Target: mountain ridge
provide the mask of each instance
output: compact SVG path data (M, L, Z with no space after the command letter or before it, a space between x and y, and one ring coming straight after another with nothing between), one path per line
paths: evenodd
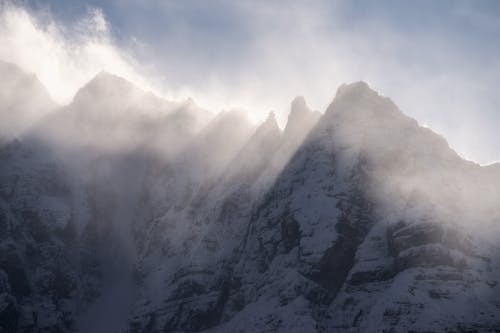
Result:
M46 89L36 76L35 74L30 74L13 64L0 61L0 75L3 80L0 90L0 115L2 119L0 126L1 135L6 141L21 136L42 117L52 112L57 108L57 104L54 102Z
M0 149L0 274L0 327L9 332L37 330L72 332L101 332L118 331L141 332L292 332L493 331L500 327L499 300L500 261L497 242L500 233L500 212L498 208L500 175L495 168L479 166L462 159L437 135L403 114L391 100L378 94L362 81L341 87L323 115L311 110L301 96L292 101L286 129L279 129L272 113L258 127L237 111L221 113L210 119L203 111L178 102L167 115L138 124L136 116L120 119L127 112L134 114L142 99L105 104L80 96L80 103L66 107L22 140L10 142ZM99 118L109 106L117 113L108 119ZM74 118L66 116L92 113L96 118ZM39 139L52 131L52 140Z

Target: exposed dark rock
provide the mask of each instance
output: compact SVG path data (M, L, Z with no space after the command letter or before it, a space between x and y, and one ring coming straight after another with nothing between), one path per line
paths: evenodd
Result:
M356 195L351 198L352 206L349 206L349 210L343 212L336 224L338 235L334 245L326 250L319 263L319 271L311 273L311 278L329 291L330 296L333 299L346 280L347 276L354 264L357 249L366 236L373 223L370 219L370 205L365 201Z
M29 296L31 292L31 288L26 272L25 268L21 259L16 253L12 251L8 251L6 257L1 259L3 260L0 263L0 268L6 273L13 295L17 297Z
M301 234L300 230L300 226L296 220L291 216L287 216L282 220L281 225L281 236L284 243L286 253L289 252L292 248L297 247L300 243Z
M14 297L4 294L0 294L0 332L13 333L18 332L18 326L20 314L18 308L17 310L16 301Z

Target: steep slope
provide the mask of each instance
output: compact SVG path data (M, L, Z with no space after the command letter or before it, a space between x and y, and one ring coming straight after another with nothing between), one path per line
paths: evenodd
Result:
M500 326L498 290L499 266L496 242L499 236L498 211L492 198L499 199L499 191L489 183L477 182L484 169L460 159L438 135L417 126L416 122L403 115L391 101L378 95L362 82L339 88L336 98L307 140L287 166L252 217L234 278L240 282L230 293L228 304L239 303L242 310L227 314L230 320L216 331L324 331L443 331L492 330ZM482 190L468 192L472 182ZM490 196L481 195L479 200L473 197L482 191ZM484 229L491 235L479 234Z
M75 180L59 162L55 159L50 150L43 146L16 141L1 149L0 178L0 275L2 279L0 290L0 326L7 332L28 332L38 329L67 331L73 328L75 316L79 309L94 300L100 289L100 275L99 258L94 254L95 235L86 227L89 223L89 203L84 188L75 185Z
M257 182L257 187L263 184L264 186L275 179L287 164L291 158L295 153L311 130L316 124L320 118L321 114L317 111L311 111L307 105L304 98L299 96L294 99L291 103L290 111L287 122L279 148L271 159L269 164Z
M161 100L110 74L102 73L79 91L72 103L39 122L22 140L13 141L0 149L0 330L11 332L25 331L100 332L122 331L141 332L302 332L493 331L500 327L500 263L498 243L500 236L500 173L497 165L482 167L459 158L443 138L408 118L390 101L361 82L339 87L336 97L323 115L310 110L301 96L292 101L288 124L281 132L272 113L260 126L252 125L244 115L235 111L224 112L209 121L207 113L190 100L180 103Z
M108 331L126 327L128 314L134 300L133 270L135 261L134 237L131 232L133 217L141 214L144 179L150 170L159 167L182 150L200 129L208 115L191 101L180 103L165 102L154 97L156 105L162 106L161 110L146 103L153 98L122 79L101 74L80 91L72 104L47 116L20 140L11 142L2 148L0 165L1 217L2 221L0 271L2 278L0 316L0 327L10 332L37 329L52 331L74 331L78 326L84 331ZM104 102L121 95L121 104ZM131 134L137 135L124 146L119 145ZM147 117L130 108L141 107ZM132 91L137 93L138 102L128 95ZM165 142L169 137L176 142ZM102 90L102 84L110 90Z
M215 192L227 190L223 184L228 184L225 180L232 163L242 163L242 151L251 150L261 141L261 134L268 135L264 125L257 129L253 136L255 129L244 115L238 112L232 111L221 114L211 121L177 162L168 166L152 178L150 197L154 199L150 211L155 213L150 221L138 221L137 230L146 230L138 240L138 246L142 251L138 266L142 294L131 325L135 331L146 328L159 330L183 328L200 329L218 323L218 310L212 308L223 292L221 288L225 273L225 260L230 259L232 243L219 238L223 235L230 236L234 230L230 227L217 228L222 233L214 238L211 232L214 228L214 223L225 223L217 219L220 201L224 200L225 191L214 196ZM190 308L187 313L181 312L184 307ZM187 262L181 258L190 258ZM156 264L162 262L161 267ZM195 295L201 296L195 299Z
M151 293L162 289L163 298L157 298L153 306L148 296L132 322L133 331L145 329L152 331L199 330L215 326L226 319L225 309L233 305L227 304L230 290L237 281L233 279L233 270L239 259L239 248L247 231L249 219L255 207L274 180L276 173L277 157L281 163L300 142L300 133L304 137L308 128L303 128L293 140L283 137L272 112L268 117L258 128L229 163L213 185L197 192L192 201L186 201L180 212L168 213L157 222L152 234L161 236L163 241L156 244L168 245L161 259L151 259L151 255L143 259L151 265L168 260L171 263L156 271L162 272L162 279L168 287L153 286ZM145 281L145 285L151 284L149 274L141 268ZM173 231L178 236L174 237L184 242L177 245L172 240ZM189 257L188 262L178 259Z
M486 176L484 168L461 159L449 148L444 139L425 129L418 127L414 121L400 114L392 102L378 96L363 83L353 87L345 87L339 90L339 96L326 114L335 123L351 119L356 104L363 113L352 126L343 126L341 137L350 146L360 143L361 151L367 162L370 179L364 192L376 206L377 223L357 251L356 262L343 287L342 293L329 308L331 314L330 329L342 331L353 326L361 330L368 330L375 326L381 331L395 329L430 331L438 330L463 331L472 330L487 331L499 327L499 301L496 287L499 271L496 243L499 235L499 217L495 202L500 198L497 186L483 180Z

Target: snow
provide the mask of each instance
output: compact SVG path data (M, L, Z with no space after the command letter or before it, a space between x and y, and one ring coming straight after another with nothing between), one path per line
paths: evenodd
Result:
M499 172L464 161L449 148L445 140L401 113L392 101L379 95L362 82L342 86L324 116L311 111L300 96L292 102L288 125L281 132L272 113L264 123L257 127L237 111L223 112L208 122L206 113L192 104L162 101L113 76L102 74L80 91L74 103L44 122L21 141L12 142L0 150L0 226L6 226L0 236L0 313L15 299L22 329L33 325L50 330L91 332L134 331L277 332L340 332L408 330L429 331L457 330L458 325L484 331L500 323L499 203ZM14 290L17 283L25 278L29 291L19 297Z

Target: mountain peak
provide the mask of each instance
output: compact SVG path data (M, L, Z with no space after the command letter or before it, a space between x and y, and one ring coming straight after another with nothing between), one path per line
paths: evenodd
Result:
M114 81L127 81L127 80L119 76L106 71L107 70L102 70L96 74L90 81L91 82Z
M100 71L84 85L81 89L98 88L106 88L106 86L111 87L115 86L116 87L130 86L134 86L132 83L124 78L103 70Z
M274 111L270 111L266 119L263 123L262 125L277 127L278 127L276 119L275 112Z
M320 113L311 111L311 110L306 103L305 98L301 96L297 96L291 103L290 113L289 114L287 123L284 132L286 136L292 135L296 135L300 132L308 131L316 122L320 117Z
M144 95L145 93L131 82L121 77L105 71L99 71L89 82L79 89L74 98L75 102L89 101L102 100L106 100L112 98L116 98L118 102L133 96Z
M309 107L307 105L304 97L302 96L296 96L291 103L291 113L295 113L300 112L302 113L310 111Z
M2 84L0 87L0 116L2 121L0 121L0 131L2 137L11 138L18 136L44 116L56 108L55 102L53 101L45 87L40 81L35 74L27 72L18 66L9 62L0 61L0 76L2 80Z
M281 138L281 131L277 124L274 111L270 111L266 120L262 123L257 128L240 151L236 156L232 164L231 177L237 175L247 177L248 183L253 183L261 172L263 172L265 167L273 157L280 144Z
M272 134L270 135L279 137L281 135L281 131L278 125L276 119L274 111L270 111L266 119L257 129L255 133L255 136L259 137L260 136L269 136L271 132Z
M348 84L342 84L338 89L335 97L350 96L373 95L378 95L378 93L369 86L366 82L362 81L359 81Z
M342 84L338 89L334 99L325 112L325 116L330 117L329 114L338 113L345 114L346 117L358 119L362 118L366 120L366 117L371 118L375 117L373 120L377 122L383 121L381 117L400 118L404 116L397 106L393 102L391 99L381 95L370 87L365 81L359 81L349 84Z

